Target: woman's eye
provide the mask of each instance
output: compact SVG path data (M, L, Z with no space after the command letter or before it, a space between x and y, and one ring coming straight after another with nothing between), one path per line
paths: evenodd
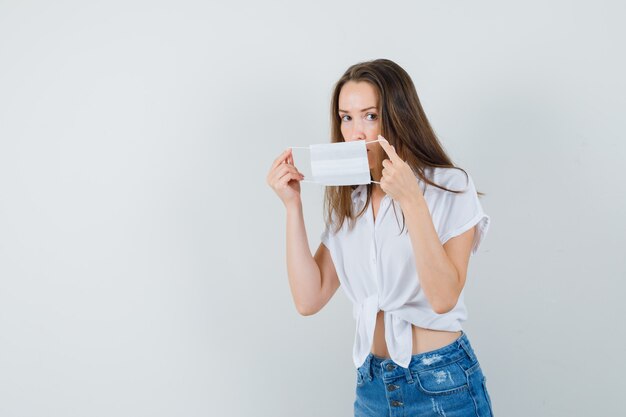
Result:
M377 116L377 115L373 113L369 113L365 116L367 117L371 116L372 117L367 120L376 120Z
M351 116L345 115L341 117L341 120L345 122L345 121L349 121L350 117Z

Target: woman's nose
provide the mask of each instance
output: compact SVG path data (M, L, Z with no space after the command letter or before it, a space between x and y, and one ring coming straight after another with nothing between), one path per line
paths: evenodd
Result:
M354 127L351 134L351 140L361 140L365 139L365 136L364 131L361 125L355 123Z

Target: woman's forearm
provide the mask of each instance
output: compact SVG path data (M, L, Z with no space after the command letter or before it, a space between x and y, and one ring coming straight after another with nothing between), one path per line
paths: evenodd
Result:
M417 270L421 286L434 311L440 315L451 310L456 304L461 291L458 273L454 265L447 255L440 241L434 225L426 202L423 196L419 195L405 201L400 205L405 216L416 263Z
M307 237L303 213L302 204L300 202L286 206L286 250L287 270L289 283L292 295L296 308L300 314L306 314L316 308L321 292L321 275L320 270L311 252Z

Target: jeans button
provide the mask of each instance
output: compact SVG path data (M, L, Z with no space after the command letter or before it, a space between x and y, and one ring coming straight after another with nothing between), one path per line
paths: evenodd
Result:
M399 386L394 384L391 384L387 386L387 390L389 391L393 391L399 388Z
M402 406L403 404L403 403L399 401L393 400L392 402L391 400L391 405L394 406Z
M391 364L387 364L386 369L389 371L391 371L395 369L395 365Z

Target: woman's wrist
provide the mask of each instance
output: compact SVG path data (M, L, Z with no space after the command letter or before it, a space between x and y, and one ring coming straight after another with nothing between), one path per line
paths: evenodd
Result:
M412 208L423 209L427 209L427 205L426 201L421 193L412 193L412 194L399 201L400 206L405 209Z
M297 211L301 211L302 209L302 203L300 199L295 199L295 200L287 202L284 203L286 211L288 212Z

